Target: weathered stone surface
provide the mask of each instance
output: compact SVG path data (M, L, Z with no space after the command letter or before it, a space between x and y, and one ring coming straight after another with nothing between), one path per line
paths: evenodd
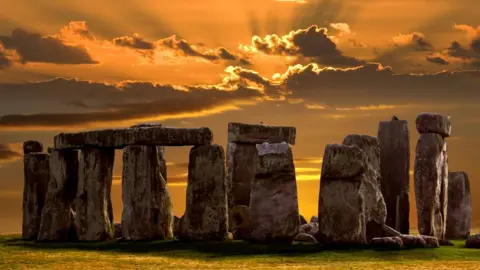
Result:
M233 211L233 220L234 218L233 226L231 230L235 239L246 239L248 238L250 225L249 226L250 219L249 214L250 216L250 211L248 206L242 205L236 205Z
M122 235L125 240L143 240L168 239L173 237L173 207L169 193L166 187L166 182L162 175L161 154L156 146L128 146L124 148L123 161L122 198L123 203L122 222Z
M24 179L23 202L23 212L22 235L23 239L33 240L37 240L41 219L43 206L44 206L48 182L50 178L49 155L41 153L24 154Z
M311 222L300 226L299 229L299 233L304 233L309 234L313 236L315 236L318 234L319 230L319 224L315 222Z
M35 153L39 153L43 152L43 144L37 141L25 141L23 144L23 150L24 154Z
M470 185L468 175L463 172L449 172L448 191L448 204L447 215L446 232L445 237L448 239L466 239L470 234L472 209L471 204Z
M410 146L410 139L408 125L407 121L397 119L390 121L383 121L379 123L378 136L380 151L380 156L381 188L387 211L387 215L386 224L391 227L404 234L408 234L410 226L409 219L409 212L410 208L409 197Z
M309 234L303 233L299 233L294 237L293 241L297 242L306 243L318 243L314 236L313 236Z
M409 248L424 248L428 247L428 246L425 240L422 236L418 235L412 236L414 235L401 235L400 238L402 239L403 245L404 247Z
M397 236L401 236L402 234L389 226L385 224L381 225L381 228L383 232L384 232L386 236L394 237Z
M328 144L325 149L325 153L323 159L321 175L322 178L330 178L339 179L350 178L360 180L360 178L353 178L356 176L360 175L364 173L366 169L366 156L364 152L357 146L349 146L341 144Z
M403 244L403 240L399 237L381 237L379 238L373 238L370 242L370 246L375 249L398 249L402 248Z
M439 248L440 246L438 239L436 237L428 236L421 235L421 236L425 241L427 245L427 247L434 248Z
M317 239L321 242L327 244L338 245L349 244L347 245L367 244L365 216L366 214L365 202L362 185L365 180L366 159L366 155L359 147L335 144L331 144L326 146L324 158L322 166L322 174L320 182L319 209L319 233Z
M443 138L451 136L451 121L450 116L445 116L433 113L422 113L417 116L416 121L416 126L417 130L420 134L429 133L433 133L440 134Z
M171 146L194 145L202 145L211 144L213 137L211 130L205 127L193 129L189 128L146 127L136 127L138 128L120 129L113 129L99 130L76 133L61 133L54 137L54 147L58 149L71 148L81 148L85 146L89 146L107 148L115 148L120 149L130 145L158 145Z
M265 142L273 144L278 143L285 142L294 145L296 137L296 127L269 126L265 125L256 125L240 123L232 123L232 122L228 124L228 141L231 142L241 143L256 144L261 144Z
M444 239L438 239L439 245L442 246L454 246L454 243L452 241Z
M343 142L344 145L354 145L359 147L366 155L366 164L365 177L361 187L365 205L365 216L367 239L369 242L372 238L384 236L378 228L378 224L385 224L387 213L385 202L381 191L380 170L380 151L378 139L376 137L365 135L348 135Z
M183 237L192 240L223 240L228 230L227 217L227 195L226 191L224 151L221 146L213 144L213 145L198 146L191 148L189 159L189 166L187 192L186 207L184 219L184 233Z
M184 215L180 218L174 217L174 236L177 238L181 238L183 234Z
M114 230L114 238L117 239L122 237L122 224L120 223L115 223L113 224Z
M477 235L472 235L468 237L465 243L465 247L468 248L474 248L479 249L480 247L480 234L475 234Z
M77 236L80 241L100 241L114 238L113 218L113 214L110 195L112 182L112 174L114 159L114 149L99 149L90 147L86 147L81 151L79 163L79 171L78 188L75 203Z
M310 220L310 224L311 223L313 222L318 223L319 219L318 221L318 216L312 216Z
M69 231L72 225L73 217L71 214L71 209L76 195L78 179L78 155L77 151L71 150L53 150L50 156L50 179L47 188L47 193L44 206L42 212L42 216L37 240L42 241L62 241L71 240L69 236Z
M167 181L167 166L165 156L165 147L161 146L157 146L158 159L160 170L160 172L165 181L166 183Z
M270 243L291 243L298 232L299 228L299 217L295 171L292 150L288 144L281 144L281 145L265 143L257 146L259 154L257 162L255 179L252 184L250 203L250 233L249 238L251 242Z
M432 133L421 134L416 147L416 156L414 170L414 179L419 233L422 235L434 236L440 239L444 238L446 226L446 220L448 197L448 167L447 160L446 143L440 135Z
M308 223L303 215L300 215L300 225L303 225Z
M255 169L257 157L257 150L255 145L251 144L245 144L228 142L227 147L227 155L226 159L227 167L226 178L228 193L229 225L233 230L236 222L233 215L233 211L237 205L244 205L248 207L250 202L250 188L255 176Z

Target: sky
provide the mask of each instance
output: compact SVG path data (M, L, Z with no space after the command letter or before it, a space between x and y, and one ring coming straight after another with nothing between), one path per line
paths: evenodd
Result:
M470 177L472 194L480 190L480 170L478 165L480 144L480 21L478 0L283 0L208 0L198 1L134 0L74 1L52 0L0 0L0 163L0 233L20 231L23 184L22 142L28 140L40 140L45 147L52 146L55 134L95 129L127 127L137 123L154 122L177 127L210 127L214 134L214 143L226 146L228 121L297 127L297 139L293 149L295 161L300 212L308 218L317 214L321 163L326 144L340 143L347 134L377 135L379 121L388 121L395 115L409 122L412 170L418 133L415 128L415 118L421 112L433 112L452 116L452 136L447 139L450 171L466 171ZM168 188L172 197L175 215L181 216L184 210L189 146L166 148ZM121 200L122 151L118 150L116 155L112 196L115 221L121 221ZM480 199L472 195L472 227L480 227ZM416 227L415 198L411 179L411 226Z

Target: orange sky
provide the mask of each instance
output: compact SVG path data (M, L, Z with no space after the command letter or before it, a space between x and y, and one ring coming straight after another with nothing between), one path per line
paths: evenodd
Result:
M305 216L316 215L321 161L326 143L339 143L350 133L376 135L379 121L390 119L393 114L409 121L412 157L418 135L413 124L417 113L428 111L451 115L453 123L453 135L448 140L449 166L452 171L461 170L470 174L472 192L480 190L478 160L480 121L480 20L477 13L480 3L475 0L442 0L432 1L394 0L336 0L296 1L254 0L156 1L151 0L105 1L15 0L3 5L0 11L0 204L0 232L19 231L21 222L21 200L23 185L23 166L19 152L24 140L41 140L46 147L52 145L52 137L59 132L125 126L147 121L158 121L165 125L183 127L208 126L214 131L214 142L226 146L227 122L262 123L297 127L297 144L293 147L296 163L300 210ZM167 148L169 187L173 197L175 215L181 215L184 209L186 169L189 147ZM118 151L114 171L117 180L112 192L117 222L121 213L121 192L118 180L121 175L121 151ZM480 201L472 196L474 226L480 226ZM413 208L411 225L415 226L415 212ZM411 204L414 209L414 194L412 189Z

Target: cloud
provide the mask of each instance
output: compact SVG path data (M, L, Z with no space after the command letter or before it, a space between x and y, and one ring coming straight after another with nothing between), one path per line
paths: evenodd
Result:
M64 40L57 36L42 36L37 33L32 33L20 28L18 28L13 30L10 36L0 36L0 42L6 50L14 50L18 55L22 63L34 62L43 63L66 64L95 64L97 63L90 55L85 47L81 46L66 44Z
M129 47L134 49L147 50L151 50L155 49L155 43L146 41L141 37L137 34L132 35L134 36L126 36L118 37L113 40L113 44L120 46Z
M23 156L21 152L10 144L0 144L0 164L3 163L8 163L19 159Z
M96 40L96 39L94 35L88 28L85 21L71 21L65 26L60 31L62 36L68 37L73 36L79 36L82 38L89 40Z
M440 55L441 56L427 56L426 58L429 62L441 65L447 65L451 63L444 57Z
M293 31L286 35L280 36L274 34L263 37L255 36L252 39L251 45L240 45L241 49L248 52L260 52L266 54L273 55L294 56L308 58L322 65L341 66L356 66L365 62L352 57L346 56L340 51L332 40L327 34L328 30L314 25L306 29L301 29Z
M276 0L274 1L281 2L290 2L303 4L307 2L304 0Z
M403 46L407 46L417 51L432 51L433 49L433 45L428 41L426 39L423 33L415 32L414 33L404 34L400 34L392 38L394 45L397 46L401 47Z
M1 46L0 47L0 70L6 68L10 67L12 65L12 61L10 60Z

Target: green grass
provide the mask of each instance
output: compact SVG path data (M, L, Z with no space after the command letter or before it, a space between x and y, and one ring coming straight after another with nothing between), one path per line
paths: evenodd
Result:
M19 235L5 235L0 237L0 269L183 269L293 269L433 269L478 269L480 265L480 250L463 248L464 241L456 241L455 246L432 249L421 249L389 251L380 251L365 249L335 250L326 250L320 245L304 245L280 246L253 245L241 241L225 242L206 242L202 243L188 242L166 241L136 243L130 242L74 243L38 243L19 240Z

